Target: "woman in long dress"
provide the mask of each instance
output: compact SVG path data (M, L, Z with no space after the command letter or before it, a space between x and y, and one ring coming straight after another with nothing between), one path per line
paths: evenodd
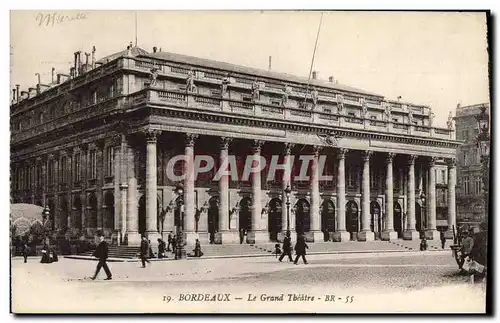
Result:
M51 263L52 261L50 255L50 249L47 243L44 243L44 245L42 249L42 254L41 263Z

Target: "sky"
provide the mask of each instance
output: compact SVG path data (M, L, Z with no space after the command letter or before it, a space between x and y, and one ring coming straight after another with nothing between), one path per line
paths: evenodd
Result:
M436 116L436 125L445 127L449 111L454 111L458 103L465 105L489 102L488 62L486 17L484 13L449 12L342 12L324 12L320 31L313 69L319 71L319 78L326 80L333 75L340 83L382 95L394 100L400 95L403 101L431 106ZM268 57L272 56L272 71L308 77L321 15L321 11L137 11L137 44L149 52L155 45L162 50L264 69L268 69ZM36 72L42 74L42 84L51 82L51 68L55 67L57 72L68 73L75 51L91 52L92 46L96 47L97 58L125 49L130 41L136 43L135 11L11 11L11 88L18 83L24 89L36 85ZM78 18L48 25L40 23L43 14Z

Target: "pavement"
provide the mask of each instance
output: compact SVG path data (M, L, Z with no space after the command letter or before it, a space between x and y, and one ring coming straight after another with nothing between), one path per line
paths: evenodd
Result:
M456 263L451 254L430 251L426 252L403 251L395 253L316 254L307 256L308 264L295 265L287 261L281 263L271 257L257 257L183 260L172 262L153 262L145 268L134 262L110 263L113 280L105 281L103 271L95 282L89 279L95 269L95 262L62 258L58 263L40 264L38 259L29 259L26 265L19 259L12 259L12 308L13 312L58 313L250 313L373 313L406 312L432 313L439 312L484 312L486 299L486 283L469 284L468 277L459 276Z
M351 241L339 243L337 242L331 242L309 243L309 248L307 252L312 255L327 254L333 255L338 254L363 253L382 253L401 252L414 251L419 253L420 241L394 240L396 241L373 241L369 242ZM202 258L196 258L188 257L187 260L200 259L241 258L242 257L275 257L274 249L275 243L263 243L255 245L241 244L215 245L205 245L201 247L204 253ZM438 251L452 253L448 243L443 250L439 241L434 241L430 240L428 243L428 251L434 252ZM109 258L109 262L134 262L141 261L137 258L129 259L119 258ZM95 260L94 257L83 255L72 255L65 258L89 260ZM174 260L174 255L168 252L168 258L158 259L150 259L153 261L167 261Z

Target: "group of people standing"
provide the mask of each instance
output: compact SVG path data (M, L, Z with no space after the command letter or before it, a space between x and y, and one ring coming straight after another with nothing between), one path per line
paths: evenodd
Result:
M297 241L295 245L295 250L296 256L294 261L292 258L292 243L289 230L284 237L283 244L283 250L278 260L281 262L285 256L288 256L290 263L292 260L296 266L301 256L304 264L308 264L306 257L306 249L309 248L305 240L305 236L302 234L297 234Z

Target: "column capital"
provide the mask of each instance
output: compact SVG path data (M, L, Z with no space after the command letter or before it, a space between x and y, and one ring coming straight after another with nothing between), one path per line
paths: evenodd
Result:
M434 167L435 165L435 163L437 159L436 157L430 157L428 161L429 168L430 167Z
M324 148L322 146L314 145L313 148L313 153L314 157L319 157L319 155L320 151Z
M456 158L450 158L446 159L446 160L448 168L452 168L456 167Z
M147 143L156 143L157 141L158 136L161 134L161 130L149 129L142 131L146 139Z
M409 167L411 165L415 165L415 162L417 158L417 155L408 155L408 163Z
M370 161L370 157L373 155L373 151L367 150L366 150L362 152L363 160L364 162L368 162Z
M228 150L230 144L232 140L232 138L228 137L221 137L220 140L220 149L223 150Z
M345 148L341 148L337 150L337 159L345 159L346 155L349 151L349 150Z
M95 146L100 150L102 150L104 148L105 144L105 140L103 139L99 139L95 141Z
M290 143L285 143L284 146L284 155L290 155L291 153L291 151L295 145L296 144Z
M264 141L260 140L253 140L253 142L252 149L254 153L260 153L262 147L264 143Z
M194 147L195 142L198 137L198 134L186 133L185 136L184 140L186 148L187 147Z
M386 163L392 163L394 158L396 154L391 152L389 153L387 153L386 158Z

